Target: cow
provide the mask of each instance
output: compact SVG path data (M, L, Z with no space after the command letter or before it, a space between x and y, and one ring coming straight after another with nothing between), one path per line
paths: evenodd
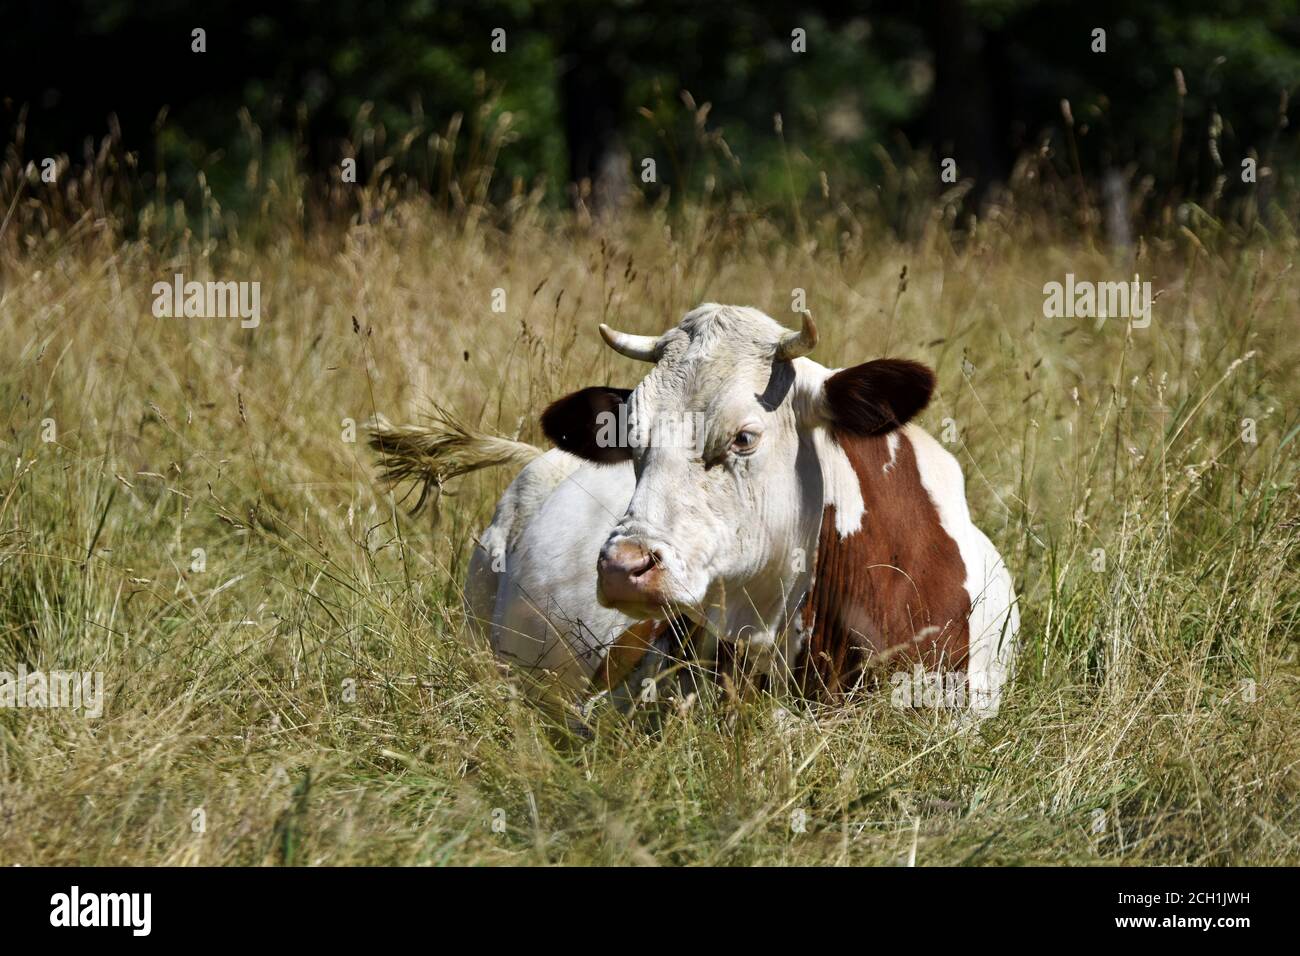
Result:
M687 312L678 325L657 336L632 335L600 325L600 335L615 352L653 366L634 390L594 385L560 398L541 413L542 431L556 447L548 451L463 429L455 434L380 426L370 436L392 479L423 473L427 483L495 463L525 462L474 548L465 589L468 614L497 655L579 694L626 685L692 633L707 635L723 654L743 647L745 666L772 684L795 684L806 692L829 696L916 669L961 680L961 708L980 718L996 713L1014 658L1019 617L1011 575L997 550L970 518L960 464L912 420L928 403L936 382L930 369L910 360L884 358L834 370L809 359L819 334L810 314L792 331L757 309L708 303ZM441 464L454 445L456 468Z

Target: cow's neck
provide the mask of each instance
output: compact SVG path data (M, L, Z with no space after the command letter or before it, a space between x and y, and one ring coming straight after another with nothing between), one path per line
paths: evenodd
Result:
M775 662L790 656L784 640L796 618L802 597L806 591L809 577L806 571L792 575L786 569L795 561L789 561L752 578L740 594L731 594L710 606L706 621L709 628L727 643L744 643L747 647L748 664L766 673Z

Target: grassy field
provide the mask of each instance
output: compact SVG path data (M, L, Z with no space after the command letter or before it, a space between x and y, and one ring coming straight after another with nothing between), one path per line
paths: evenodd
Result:
M1296 496L1300 385L1300 281L1294 232L1237 236L1207 214L1170 226L1126 256L1108 252L1089 230L1009 205L955 243L940 205L905 243L831 205L791 218L723 204L636 210L605 224L545 213L524 197L501 217L367 192L352 224L320 224L271 189L272 210L241 233L208 221L136 221L133 236L91 204L55 229L28 195L14 197L0 234L0 667L102 672L107 699L98 720L70 710L0 709L0 864L1300 864L1300 509ZM645 370L600 345L596 323L658 333L702 300L754 305L792 326L794 288L803 289L823 334L814 358L831 366L898 354L935 366L940 389L921 421L960 457L975 518L1006 555L1021 594L1023 658L1000 716L961 734L944 714L895 710L883 694L827 709L769 697L711 699L651 721L597 709L592 739L582 739L520 698L497 668L453 639L464 622L458 595L470 543L513 474L503 469L463 479L418 518L376 482L361 423L374 413L413 421L434 402L499 433L540 442L535 413L563 391L591 384L633 385ZM1043 284L1066 277L1123 281L1138 271L1157 292L1151 327L1043 316ZM174 276L261 282L261 325L244 330L237 319L154 318L152 285Z

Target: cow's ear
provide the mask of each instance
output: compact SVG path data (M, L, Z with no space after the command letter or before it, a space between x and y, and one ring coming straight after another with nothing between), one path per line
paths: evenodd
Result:
M834 427L856 435L877 435L889 432L907 423L928 404L935 385L935 375L928 367L912 361L896 359L879 359L841 370L826 379L823 387L822 410Z
M631 458L626 441L621 440L619 406L626 402L631 390L606 387L589 387L570 394L554 402L542 413L541 423L544 433L558 447L585 460L605 464L625 461Z

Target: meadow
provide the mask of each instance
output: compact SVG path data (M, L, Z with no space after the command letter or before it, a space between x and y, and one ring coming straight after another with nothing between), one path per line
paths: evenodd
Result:
M113 212L112 172L92 169L52 199L7 167L0 241L0 668L102 672L107 700L98 719L67 709L0 709L0 865L105 864L1300 864L1300 511L1296 491L1300 422L1300 292L1294 215L1241 228L1189 203L1127 250L1108 247L1097 216L1012 190L979 221L957 220L958 194L917 199L901 212L874 196L824 195L773 209L724 198L632 207L606 218L549 209L524 190L493 206L473 175L430 197L380 184L318 191L253 169L262 208L240 221L206 198L198 214L134 197L130 222ZM960 458L975 519L1005 554L1020 592L1023 651L999 716L963 732L942 712L893 708L886 693L818 706L782 695L718 693L650 719L597 707L587 736L529 703L489 657L462 644L461 585L469 547L513 473L501 468L454 481L418 516L403 492L378 483L362 425L372 415L417 422L436 404L484 430L541 444L536 413L556 396L591 383L632 387L645 370L601 345L596 324L659 333L704 300L757 306L793 328L797 288L822 329L815 360L841 366L888 354L916 358L937 369L939 391L920 421ZM1045 282L1131 280L1135 272L1154 287L1151 325L1043 315ZM260 282L261 320L154 317L152 286L174 276Z

